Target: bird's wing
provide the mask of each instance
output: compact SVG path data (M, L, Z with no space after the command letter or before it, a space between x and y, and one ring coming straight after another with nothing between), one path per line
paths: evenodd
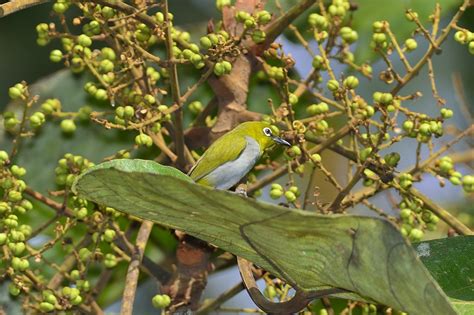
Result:
M234 160L238 158L247 145L247 143L244 137L233 137L236 139L229 143L225 139L224 141L225 135L214 142L204 153L189 172L188 175L196 182L197 182L221 165ZM205 163L201 162L205 159Z

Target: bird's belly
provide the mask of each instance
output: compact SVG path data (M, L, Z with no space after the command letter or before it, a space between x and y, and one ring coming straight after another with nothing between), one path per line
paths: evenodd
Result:
M223 164L203 178L212 186L218 189L227 190L239 182L254 166L260 156L260 148L257 142L252 138L246 136L247 145L244 150L237 159Z

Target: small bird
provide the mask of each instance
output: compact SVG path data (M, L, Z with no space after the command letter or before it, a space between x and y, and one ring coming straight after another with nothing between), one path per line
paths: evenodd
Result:
M270 124L266 122L257 122L253 121L242 123L229 132L225 134L217 140L207 149L188 174L196 183L222 190L227 190L239 182L254 166L265 150L275 144L275 143L290 146L290 143L283 139L273 135Z

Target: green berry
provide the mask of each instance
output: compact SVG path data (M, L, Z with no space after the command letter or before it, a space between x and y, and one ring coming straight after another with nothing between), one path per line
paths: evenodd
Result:
M9 93L9 97L14 100L17 99L21 98L23 95L23 89L17 88L19 87L13 86L15 87L10 87L8 93Z
M384 156L384 161L390 166L395 167L397 166L399 161L400 161L400 154L396 152L392 152Z
M266 37L266 33L263 31L258 29L254 31L251 36L252 40L256 43L259 44L265 41Z
M113 268L118 264L116 256L113 254L109 253L105 255L104 260L104 264L106 268Z
M26 169L17 165L12 165L10 169L13 175L18 178L23 177L26 173Z
M114 69L114 63L108 59L105 59L100 62L99 67L100 72L104 73L113 71Z
M410 38L405 41L405 45L408 51L412 51L416 49L417 47L417 43L415 39L411 38Z
M470 193L474 192L474 175L466 175L462 178L462 182L463 188L465 191L465 192Z
M281 189L271 189L270 192L270 197L273 199L279 199L283 194L283 190Z
M208 36L204 36L200 38L200 43L201 47L205 48L203 49L208 49L212 47L213 43L211 41Z
M106 242L112 242L114 239L116 235L116 234L115 230L109 229L107 229L104 231L103 238Z
M357 77L353 76L348 76L343 82L344 86L349 89L355 89L359 85L359 81Z
M124 109L123 117L126 119L130 119L131 118L135 115L135 111L133 107L131 106L125 106Z
M372 37L373 41L378 45L382 45L387 42L387 37L385 33L374 33Z
M153 141L151 137L145 134L141 133L135 137L135 143L140 146L142 145L145 146L150 147L153 145Z
M214 67L213 71L216 76L221 76L225 74L226 72L224 65L223 66L222 62L217 62L214 66Z
M379 102L382 104L386 105L392 103L393 99L393 95L390 93L382 93L380 96Z
M324 61L323 57L319 55L317 55L313 58L312 65L316 70L322 69L326 69L326 63Z
M81 248L78 253L79 255L79 257L82 262L86 262L91 256L92 254L89 249L85 248Z
M412 211L410 209L406 208L405 208L400 211L400 216L402 219L406 219L410 217L412 215Z
M82 34L78 36L77 41L81 46L88 47L92 45L92 39L88 36L84 34Z
M457 42L461 44L465 44L469 42L468 41L469 35L467 31L459 30L454 34L454 38Z
M55 49L57 50L52 50L50 54L50 60L55 63L57 63L61 62L62 58L63 58L63 54L61 50Z
M408 120L404 122L402 126L403 130L407 131L405 132L410 132L412 131L414 127L414 123L411 121Z
M189 104L189 109L193 114L197 114L201 112L202 112L203 108L203 104L199 101L194 101Z
M105 47L101 49L101 54L104 59L107 59L111 61L115 61L116 60L116 56L115 52L112 48L108 47Z
M327 87L330 91L335 92L339 89L339 82L336 80L329 80L327 83Z
M298 96L292 93L289 93L289 102L291 105L295 105L297 104L299 99L298 100Z
M473 40L469 42L468 46L468 50L471 55L474 55L474 40Z
M326 29L329 24L325 16L315 13L308 15L308 24L309 24L314 27L316 27L320 29Z
M18 286L13 283L10 283L8 287L8 288L10 295L14 296L18 296L21 292L21 290Z
M21 201L23 197L21 193L21 192L13 190L12 190L8 192L8 200L12 202L17 202Z
M7 152L3 150L0 150L0 164L9 160L9 156Z
M224 60L224 61L221 62L221 63L223 66L225 70L225 73L230 73L232 69L232 64L229 62Z
M375 21L372 25L373 30L375 33L379 33L383 31L384 23L381 21Z
M264 10L257 12L257 20L259 24L263 25L268 24L271 20L272 16L271 15L268 11Z
M409 233L409 237L411 241L420 241L424 235L423 231L417 228L413 228Z
M70 134L74 133L76 129L76 124L75 126L74 120L70 119L65 119L61 121L60 125L62 132L67 133L65 134Z
M453 115L453 111L451 109L445 108L441 108L440 112L441 116L445 119L448 119L452 117Z
M164 294L163 295L157 294L159 295L155 295L152 299L152 303L155 308L161 309L165 308L171 304L171 299L168 295Z
M98 88L100 89L97 89L94 95L95 98L100 101L104 101L108 99L107 91L104 89Z
M294 192L290 191L286 191L284 195L288 202L292 203L293 202L297 199L297 198Z

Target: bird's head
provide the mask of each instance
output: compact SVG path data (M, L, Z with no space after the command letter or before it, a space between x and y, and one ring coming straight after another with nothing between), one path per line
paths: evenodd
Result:
M275 144L279 144L288 146L292 145L289 142L273 134L272 130L269 123L260 121L253 121L249 122L245 122L237 126L234 130L241 135L251 137L257 141L262 151L266 149Z

